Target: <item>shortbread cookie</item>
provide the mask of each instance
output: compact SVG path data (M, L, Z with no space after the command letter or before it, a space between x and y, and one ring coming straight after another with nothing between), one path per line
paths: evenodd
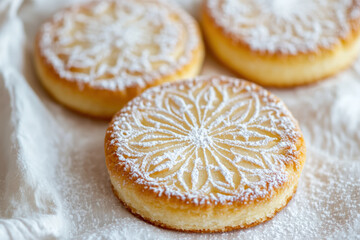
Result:
M328 0L223 0L205 0L202 9L202 20L205 36L210 47L221 61L240 75L248 79L267 86L286 87L310 83L332 75L349 66L359 53L360 47L360 1Z
M94 116L109 118L127 102L149 87L181 78L192 77L198 74L202 65L204 54L203 46L198 26L194 19L176 5L168 4L164 1L148 0L118 0L116 1L97 1L73 6L57 13L41 27L35 43L35 58L37 69L40 79L45 87L53 97L61 103L77 111Z
M162 227L184 231L203 232L222 232L256 225L271 218L286 205L295 192L305 160L305 146L302 134L296 121L282 102L269 92L256 85L243 80L225 77L202 77L197 79L165 84L148 90L128 103L120 112L115 115L106 133L105 142L106 163L115 194L131 212L154 224Z

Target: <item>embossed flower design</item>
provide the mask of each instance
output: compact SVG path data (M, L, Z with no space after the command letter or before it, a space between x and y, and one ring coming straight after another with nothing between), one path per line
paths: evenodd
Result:
M188 83L176 88L169 88L159 91L147 91L144 96L147 100L135 102L132 106L131 113L118 117L126 119L126 123L120 126L119 144L122 150L121 155L131 160L135 167L150 183L163 184L176 191L192 193L207 193L211 191L223 196L233 194L235 189L239 192L251 195L252 191L260 192L270 187L269 184L278 184L286 178L281 172L281 168L286 160L283 153L294 148L290 139L294 126L290 119L284 113L284 108L264 91L255 92L250 91L253 85L245 85L241 82L231 83L219 83L213 79L213 84L209 85L201 81Z
M141 4L134 1L99 1L77 8L70 9L55 16L53 22L45 24L43 30L46 34L40 41L45 54L56 68L61 70L62 77L88 82L97 86L101 81L103 85L114 84L121 89L136 82L142 84L149 79L138 77L142 74L151 74L165 69L160 69L163 64L168 65L176 62L179 42L184 30L178 22L172 21L170 10L153 3ZM116 80L112 82L108 80Z

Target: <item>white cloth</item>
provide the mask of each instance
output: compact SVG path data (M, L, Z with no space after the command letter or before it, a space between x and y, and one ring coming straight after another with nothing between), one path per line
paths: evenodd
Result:
M66 5L72 1L38 0L1 0L0 5L0 191L0 239L172 239L176 238L195 239L324 239L359 239L360 233L360 60L347 70L325 81L313 85L286 90L270 89L282 98L299 121L307 144L307 161L296 194L287 207L272 220L253 228L222 234L198 234L182 233L160 229L137 219L125 210L113 194L105 165L103 149L103 140L107 122L86 118L64 108L52 100L41 86L36 76L32 60L34 37L41 23L58 9ZM222 66L208 52L203 74L232 74ZM200 1L177 0L194 14L197 10Z

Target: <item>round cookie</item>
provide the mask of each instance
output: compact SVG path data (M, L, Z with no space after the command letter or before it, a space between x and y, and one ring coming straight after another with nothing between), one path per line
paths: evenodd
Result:
M332 75L349 66L358 55L360 48L360 1L326 0L313 1L309 0L205 0L202 9L202 23L207 42L217 57L225 64L243 77L265 86L287 87L310 83Z
M166 228L184 231L201 232L221 232L253 226L270 219L287 204L295 192L305 160L305 145L302 134L296 121L281 100L262 88L246 81L227 77L201 77L190 80L169 83L149 89L131 101L119 112L115 115L106 133L105 140L106 163L115 195L119 198L131 212L156 225Z
M197 75L201 68L204 56L203 44L198 26L194 19L178 6L168 4L164 1L154 0L111 0L109 1L95 1L73 6L57 13L41 27L35 42L35 61L38 74L43 85L54 98L66 106L82 113L98 117L109 118L120 109L127 102L149 87L181 78L193 77Z

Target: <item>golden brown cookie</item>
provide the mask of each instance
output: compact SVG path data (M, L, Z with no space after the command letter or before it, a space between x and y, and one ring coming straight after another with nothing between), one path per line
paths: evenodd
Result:
M83 113L99 117L109 118L121 108L127 102L149 87L181 78L192 77L197 75L202 65L204 55L203 44L197 24L193 18L177 6L168 4L163 1L149 0L111 0L109 1L96 1L73 6L57 13L41 27L35 43L35 60L38 74L44 86L55 99L66 106Z
M226 77L201 77L195 79L165 84L148 90L128 103L122 110L115 115L106 133L105 142L106 163L115 194L132 212L153 224L172 229L197 232L222 232L256 225L271 218L286 205L295 192L305 160L305 145L302 134L296 121L281 100L261 87L243 80Z
M360 1L326 0L315 1L309 0L304 1L300 0L205 0L202 9L202 24L207 42L215 54L223 63L243 77L265 86L287 87L311 83L332 75L347 67L355 60L360 50Z

